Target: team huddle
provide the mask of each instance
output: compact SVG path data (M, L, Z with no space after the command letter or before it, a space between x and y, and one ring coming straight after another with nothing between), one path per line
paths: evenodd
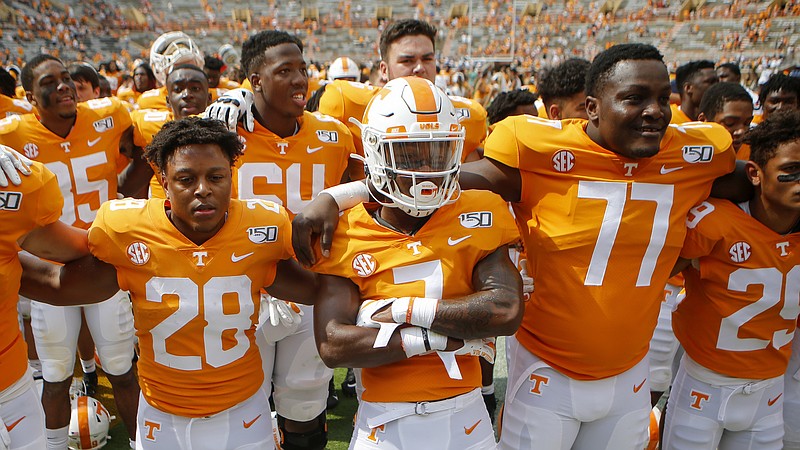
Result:
M184 32L169 32L153 41L149 64L138 65L133 75L152 82L132 99L100 96L92 73L45 54L30 58L19 75L30 106L0 121L0 450L95 449L105 445L109 414L88 389L70 400L76 350L85 373L94 370L94 351L112 386L116 405L135 449L325 449L327 442L326 411L334 368L351 368L359 402L350 449L800 449L800 338L795 336L800 306L800 80L777 74L755 96L737 82L738 67L697 60L677 68L677 107L667 66L657 48L642 44L616 44L589 61L567 59L538 80L538 96L527 90L502 93L487 108L436 87L435 27L410 18L389 24L381 33L379 75L372 84L360 84L348 57L336 60L329 83L311 90L301 40L283 31L256 32L241 45L242 86L226 81ZM508 382L503 406L497 413L492 374L497 336L505 336ZM34 375L43 379L41 397L35 389ZM668 389L666 408L654 408Z

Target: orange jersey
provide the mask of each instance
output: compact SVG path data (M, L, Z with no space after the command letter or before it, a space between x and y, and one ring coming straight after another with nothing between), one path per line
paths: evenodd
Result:
M587 121L578 119L554 121L529 116L515 116L500 122L486 141L485 156L520 170L521 179L521 201L513 205L528 257L529 273L537 284L516 337L527 349L567 376L585 380L606 378L629 370L645 356L656 323L664 287L684 241L686 215L690 208L708 196L714 179L733 170L734 158L731 136L720 125L701 123L683 127L670 126L661 142L660 152L651 158L629 159L596 145L585 132Z
M749 145L747 144L742 144L738 151L736 153L736 159L738 160L749 161L750 159L751 149Z
M24 375L28 365L26 344L19 328L17 313L18 294L22 269L17 254L20 250L18 240L33 229L57 221L62 211L63 199L55 176L40 163L35 162L31 167L31 175L22 177L23 183L19 186L0 187L0 391L6 389Z
M256 121L254 131L250 133L240 126L237 133L246 143L244 154L237 160L234 179L239 198L262 198L283 205L292 217L300 212L322 189L339 184L347 168L349 155L355 151L351 134L341 122L330 117L317 113L303 112L298 133L285 139L277 136Z
M167 110L169 109L166 102L167 92L166 87L163 86L158 88L146 91L139 96L136 103L136 109L146 109Z
M688 230L681 257L699 260L699 270L691 266L684 271L686 282L686 296L673 314L673 328L676 336L692 359L706 368L731 377L754 379L769 379L785 374L791 351L791 345L800 308L797 287L800 282L800 233L781 235L770 229L736 205L726 200L709 199L690 212L687 218Z
M13 115L21 115L34 113L34 107L26 100L8 97L4 95L0 94L0 117L7 117Z
M242 87L239 83L235 81L225 77L221 77L219 82L218 87L219 88L226 90L236 89Z
M122 101L129 104L130 106L129 110L136 109L136 106L141 93L132 88L127 88L118 90L116 97Z
M679 105L674 104L670 104L670 108L672 112L672 116L670 124L681 124L689 122L695 122L690 118L681 110Z
M363 301L405 296L422 296L432 298L455 298L473 293L472 274L476 264L499 247L518 240L518 233L506 203L494 194L483 191L464 191L459 200L436 211L422 228L411 237L380 226L362 204L344 212L336 229L330 257L326 259L319 258L315 271L347 278L357 285ZM363 399L374 402L409 402L441 400L468 392L482 384L478 356L458 356L457 360L464 379L456 380L449 377L441 360L436 354L427 354L380 366L362 369Z
M361 123L368 103L381 88L355 82L336 80L326 85L324 93L320 99L319 112L335 118L344 123L350 130L353 136L358 154L363 155L363 146L359 127L349 121L350 117L357 118ZM486 137L488 132L486 111L479 103L462 97L450 96L456 110L458 120L465 127L466 133L462 156L462 160L473 151L480 146Z
M165 123L173 120L173 115L171 111L167 110L137 110L131 113L131 117L134 128L134 144L138 147L144 148L152 142L153 137L159 132ZM158 178L160 177L159 171L154 167L154 175L150 181L150 198L166 198L164 190Z
M142 200L124 199L104 204L89 232L89 247L96 257L116 267L120 288L129 291L133 302L136 331L140 345L139 380L144 398L153 406L168 413L188 417L203 417L225 410L247 399L259 389L263 380L261 361L254 336L259 311L261 287L272 285L278 261L292 257L290 221L282 207L263 200L244 201L232 200L226 222L217 234L202 245L197 246L177 231L165 212L165 201L161 199Z
M30 158L42 163L55 174L64 197L64 203L61 220L70 225L85 229L89 228L101 203L117 197L117 161L121 136L131 125L131 118L125 106L116 98L103 98L79 103L77 107L77 118L67 138L57 136L40 123L34 115L15 116L0 120L0 143L21 151Z

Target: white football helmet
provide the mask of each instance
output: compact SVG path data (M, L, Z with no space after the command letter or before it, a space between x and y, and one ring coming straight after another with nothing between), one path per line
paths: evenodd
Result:
M156 78L160 85L164 85L167 76L173 67L178 64L194 64L201 68L204 66L204 56L202 52L188 35L181 31L174 31L165 33L158 37L153 43L150 50L150 64Z
M417 77L406 77L392 80L370 101L364 115L364 123L360 124L365 157L364 161L368 178L376 190L392 201L384 206L396 207L414 217L428 216L440 207L457 199L460 194L458 178L465 133L456 116L455 109L448 96L428 80Z
M74 450L92 450L99 449L105 446L107 442L110 423L114 416L110 416L108 410L97 400L91 397L85 396L78 396L72 402L72 408L68 434L68 448Z
M225 44L220 47L218 52L220 56L220 58L226 65L231 67L239 65L240 61L240 56L236 49L230 44Z
M360 70L358 64L353 60L347 57L339 57L328 67L327 76L328 80L333 81L337 79L347 78L351 78L355 81L359 81L360 77Z

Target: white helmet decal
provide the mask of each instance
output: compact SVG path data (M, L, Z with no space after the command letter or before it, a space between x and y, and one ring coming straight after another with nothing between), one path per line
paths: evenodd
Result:
M72 409L68 435L68 448L74 450L94 450L99 449L105 446L107 442L110 423L114 417L109 415L108 410L97 400L91 397L85 396L78 396L72 400Z

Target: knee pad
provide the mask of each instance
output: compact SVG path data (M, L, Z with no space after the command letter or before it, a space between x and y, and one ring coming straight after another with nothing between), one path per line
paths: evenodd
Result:
M132 368L133 353L133 346L132 342L121 342L103 345L102 348L98 343L97 352L103 371L110 375L117 376L125 374Z
M282 416L291 420L302 422L307 422L316 418L320 413L324 414L327 407L328 387L327 382L319 388L312 390L291 390L277 386L274 387L273 398L275 405L275 410Z
M45 381L52 383L58 383L66 380L73 375L73 370L75 363L74 353L70 358L69 354L65 354L62 358L54 359L45 359L40 357L40 361L42 365L42 376Z
M282 450L324 450L327 443L327 434L326 413L324 412L315 418L316 424L316 428L311 431L303 433L298 433L288 432L285 427L286 418L279 415L277 417L278 425L282 439L281 446Z

